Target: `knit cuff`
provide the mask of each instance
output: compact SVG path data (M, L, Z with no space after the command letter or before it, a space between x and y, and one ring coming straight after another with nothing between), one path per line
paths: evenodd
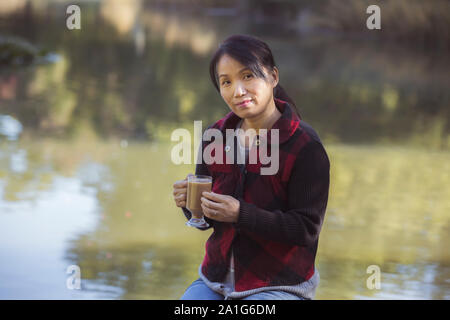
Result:
M237 223L238 227L241 228L243 227L251 230L254 226L254 218L253 205L246 202L242 199L239 199L240 204L240 208L239 215Z

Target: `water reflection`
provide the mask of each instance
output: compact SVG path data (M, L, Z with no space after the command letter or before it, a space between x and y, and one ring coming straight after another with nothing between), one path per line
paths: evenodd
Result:
M141 245L137 244L116 248L99 248L97 243L87 241L87 239L82 239L74 245L66 259L80 266L84 273L83 280L83 290L90 291L102 291L106 288L118 288L116 298L127 299L179 299L182 288L192 277L192 272L186 269L196 263L185 249L162 245L154 246L149 244Z
M27 128L43 134L69 136L77 135L86 125L96 135L102 137L125 135L129 138L156 141L162 125L179 126L180 122L200 119L209 123L223 115L227 109L210 82L208 72L208 58L220 40L233 30L221 30L228 16L202 16L202 21L196 12L183 13L158 7L140 8L140 1L127 1L111 5L107 2L87 6L102 13L96 18L88 16L83 21L83 33L69 32L60 28L53 7L46 8L50 18L43 19L38 10L30 28L45 31L45 37L38 32L36 42L47 44L61 58L53 64L7 76L0 76L4 100L2 106L8 113L16 116ZM418 50L376 42L314 37L291 38L278 35L265 37L274 49L282 76L281 83L297 102L303 115L313 124L327 141L349 143L404 144L435 149L450 149L448 73L450 66L445 52ZM16 20L7 19L6 32L24 29ZM85 49L96 43L95 55ZM120 16L122 6L127 7L125 17Z
M69 265L63 259L68 240L78 237L80 233L95 228L96 220L93 216L96 208L96 200L91 196L83 194L80 184L76 179L59 177L55 177L49 189L38 192L32 189L33 196L16 193L17 198L10 202L3 197L0 203L1 220L0 229L1 238L0 255L3 263L0 269L0 276L2 283L0 290L0 299L66 299L92 297L91 292L73 292L66 289L66 270ZM11 188L11 180L1 187L4 195L6 188Z
M285 36L286 25L266 24L261 17L250 23L245 14L247 2L242 7L179 11L141 1L108 1L84 3L82 10L91 10L83 19L83 32L71 32L59 27L62 3L15 1L16 7L0 5L2 32L17 34L48 47L61 58L53 63L0 74L0 261L8 261L0 267L0 298L125 299L177 299L194 279L204 253L204 243L211 231L201 232L184 227L185 218L172 202L172 183L193 171L194 166L175 166L170 160L170 132L179 126L192 130L194 120L202 120L204 127L228 111L208 79L208 56L220 40L234 31L261 34L273 46L282 77L281 82L298 103L304 118L316 128L324 141L332 163L332 183L327 214L319 245L317 265L321 275L317 299L356 299L403 298L450 299L450 254L446 247L450 233L450 161L448 60L442 53L407 49L390 45L332 38ZM81 266L82 290L68 290L66 269L71 265ZM369 265L379 265L381 270L381 290L369 290L366 285ZM235 23L230 26L230 15Z
M30 155L30 169L21 176L2 172L2 199L0 209L2 213L1 258L12 262L0 268L0 278L27 279L22 290L10 291L6 285L0 290L4 297L37 297L40 293L29 289L39 281L16 269L20 259L40 264L39 270L47 278L52 278L51 296L92 298L151 299L177 299L189 283L195 279L196 271L204 252L204 243L210 232L200 232L184 227L184 217L172 204L170 183L190 170L169 163L170 145L149 146L145 143L130 143L124 149L119 141L109 144L98 142L90 148L52 142L27 144L22 140L20 148L27 150ZM420 151L372 148L329 146L333 167L333 183L329 207L319 246L318 266L322 281L317 293L317 299L388 298L422 298L443 299L449 296L450 259L446 246L450 227L448 217L449 176L435 174L432 172L448 172L449 154L439 153L426 157ZM74 293L64 287L67 276L64 270L71 265L79 265L82 273L82 290ZM382 273L382 290L370 290L366 287L367 267L374 264L380 266ZM83 154L71 164L70 177L63 177L65 170L58 163L66 163L57 156L63 153L68 160L78 153ZM43 248L44 263L24 248ZM46 183L41 182L45 167L49 176ZM384 182L384 187L377 190L379 180ZM424 168L435 168L429 172Z
M6 136L5 137L9 140L17 140L19 136L22 131L22 125L19 121L8 115L0 115L0 135Z

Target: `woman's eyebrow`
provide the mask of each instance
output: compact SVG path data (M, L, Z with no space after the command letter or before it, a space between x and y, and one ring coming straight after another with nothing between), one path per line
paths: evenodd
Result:
M246 70L250 70L250 68L246 67L245 67L238 72L239 73L240 73ZM219 78L223 76L227 76L227 74L223 74L219 75Z

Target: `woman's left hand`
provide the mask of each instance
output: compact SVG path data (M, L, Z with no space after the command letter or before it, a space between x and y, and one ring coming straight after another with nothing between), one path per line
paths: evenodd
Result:
M202 204L201 204L203 211L204 215L209 218L217 221L226 222L237 222L239 217L240 203L238 200L231 196L218 194L213 192L202 192L203 197L201 198Z

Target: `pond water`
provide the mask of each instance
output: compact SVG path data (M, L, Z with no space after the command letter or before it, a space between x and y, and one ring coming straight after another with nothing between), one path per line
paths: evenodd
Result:
M330 196L316 262L321 278L315 299L450 299L450 192L449 67L448 54L369 41L303 34L288 26L269 19L248 19L246 13L232 7L190 8L131 1L82 2L82 29L70 31L65 26L65 3L58 1L11 1L14 5L0 5L0 33L24 38L34 45L45 47L58 57L53 62L12 69L1 68L0 77L0 262L0 299L178 299L195 278L204 253L204 244L212 231L203 232L184 226L185 218L172 201L172 184L195 170L193 165L172 164L170 134L174 128L186 128L193 132L193 120L201 120L205 126L225 115L229 110L213 87L208 74L209 58L221 40L232 33L250 33L264 38L273 49L280 71L280 82L297 103L303 118L316 129L323 141L331 162ZM381 270L380 290L367 287L368 268L375 265ZM68 271L73 264L80 268L81 290L70 290L67 285L73 274Z

